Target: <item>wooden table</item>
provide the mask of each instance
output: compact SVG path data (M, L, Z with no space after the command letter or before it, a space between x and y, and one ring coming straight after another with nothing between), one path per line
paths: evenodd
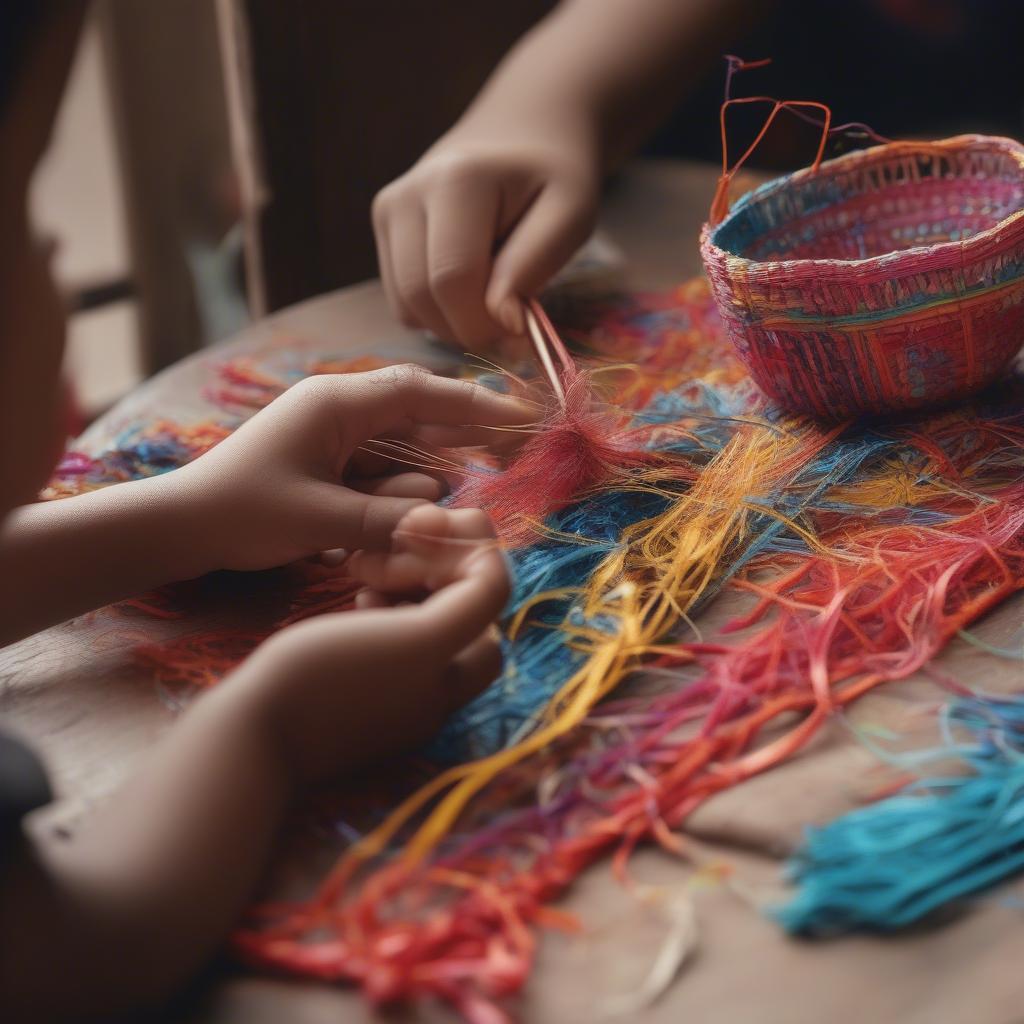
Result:
M995 1024L1024 1019L1020 998L1021 912L988 900L949 926L888 939L857 937L816 944L788 940L752 906L777 889L779 859L798 840L805 823L825 821L853 805L875 760L838 725L827 731L801 757L708 803L689 823L696 850L734 865L737 884L695 890L701 937L700 951L661 1002L626 1019L644 1022L763 1022L786 1024L880 1021L919 1024L968 1021ZM173 718L129 659L135 636L164 637L181 625L116 618L100 612L47 631L0 652L0 714L42 750L63 801L50 814L75 816L123 778ZM665 922L621 891L601 864L584 877L565 901L587 924L583 937L545 936L535 974L522 1001L523 1020L543 1024L578 1024L599 1019L606 998L637 986L664 935ZM630 167L610 193L602 217L603 232L626 256L625 284L637 287L663 287L698 272L697 232L714 186L715 171L695 165L643 163ZM370 282L297 305L247 329L212 353L218 358L262 349L278 340L317 352L374 351L399 358L438 360L438 353L391 321L378 283ZM350 990L220 973L173 1015L174 1020L231 1024L329 1024L375 1019ZM147 383L91 428L82 444L95 446L131 422L164 415L184 421L207 417L216 411L198 397L211 360L208 352L183 361ZM901 728L921 706L942 699L936 687L922 677L879 689L854 706L854 719ZM957 641L938 659L943 669L962 680L998 690L1024 687L1024 665L999 660ZM978 635L997 646L1020 645L1024 600L1008 602L976 627ZM638 878L669 887L686 885L687 869L649 850L634 859ZM701 620L708 627L728 617L735 598L726 593ZM407 1019L448 1020L446 1011L428 1007ZM263 614L256 602L237 613L242 619Z

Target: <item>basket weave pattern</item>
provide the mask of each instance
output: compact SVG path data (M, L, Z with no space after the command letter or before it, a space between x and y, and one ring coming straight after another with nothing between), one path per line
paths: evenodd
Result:
M1024 337L1024 146L1005 138L962 136L936 143L892 143L856 152L766 184L742 198L719 226L705 225L701 241L702 256L725 327L761 389L785 406L829 418L904 410L965 395L994 380L1020 348Z

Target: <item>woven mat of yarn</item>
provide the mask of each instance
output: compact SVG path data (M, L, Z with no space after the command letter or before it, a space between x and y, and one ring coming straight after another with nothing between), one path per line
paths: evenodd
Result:
M621 874L635 845L650 841L685 857L678 831L705 800L787 759L861 694L921 669L962 628L1024 586L1024 380L1015 374L971 403L912 419L823 426L767 406L727 343L705 283L697 279L664 294L623 296L551 311L580 357L566 385L568 411L555 411L506 468L471 466L452 500L484 506L496 519L516 580L504 623L506 668L498 682L454 718L409 769L407 784L388 782L389 814L367 797L331 805L332 822L351 841L311 901L261 908L235 937L235 950L248 963L277 971L357 983L373 1003L440 997L477 1024L506 1020L505 1001L524 986L534 957L537 927L569 924L551 905L587 865L608 854ZM50 497L165 470L196 456L229 432L243 409L263 405L300 373L367 368L373 361L289 368L255 358L220 367L209 392L236 416L201 424L149 423L126 433L108 450L90 457L69 453L54 477ZM138 649L138 657L162 684L209 686L239 662L267 631L198 634ZM300 580L285 621L351 606L352 586L342 575L323 572ZM752 610L718 636L702 636L696 616L726 585L751 594ZM140 606L159 614L188 616L188 602L173 593L146 597Z

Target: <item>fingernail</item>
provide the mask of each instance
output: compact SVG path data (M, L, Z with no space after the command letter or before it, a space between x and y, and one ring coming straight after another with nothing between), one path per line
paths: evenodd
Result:
M520 335L526 332L521 303L516 299L511 297L501 303L498 310L500 322L510 334Z
M327 567L337 567L346 561L349 557L349 552L345 549L340 548L323 551L320 555L320 559L322 564Z
M494 643L500 646L503 636L500 629L495 624L491 624L486 631L488 638Z

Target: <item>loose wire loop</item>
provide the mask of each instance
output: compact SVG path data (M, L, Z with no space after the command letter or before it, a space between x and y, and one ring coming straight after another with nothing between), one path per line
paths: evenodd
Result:
M733 98L731 94L732 83L735 73L762 68L772 63L771 58L748 61L728 53L725 57L727 63L723 104L720 109L720 123L722 154L722 173L719 179L709 214L709 221L712 227L716 226L729 214L729 187L735 175L757 147L780 112L786 110L805 122L821 128L822 134L811 170L814 174L819 170L828 136L841 132L853 132L882 145L894 141L881 135L862 122L849 122L833 127L831 109L823 103L806 100L779 100L769 96ZM751 144L730 170L728 158L727 111L731 106L752 103L771 103L772 108L763 126ZM824 118L820 121L808 112L807 108L823 112Z
M729 187L735 175L760 144L778 115L783 110L794 112L810 109L821 111L824 116L820 124L822 131L816 154L811 167L812 172L817 172L823 159L825 146L831 130L832 111L826 104L807 100L779 100L769 96L755 96L739 98L726 98L720 109L720 125L722 149L722 169L709 213L709 224L716 227L729 213ZM758 134L731 168L729 167L727 113L730 107L754 103L771 103L772 108Z

